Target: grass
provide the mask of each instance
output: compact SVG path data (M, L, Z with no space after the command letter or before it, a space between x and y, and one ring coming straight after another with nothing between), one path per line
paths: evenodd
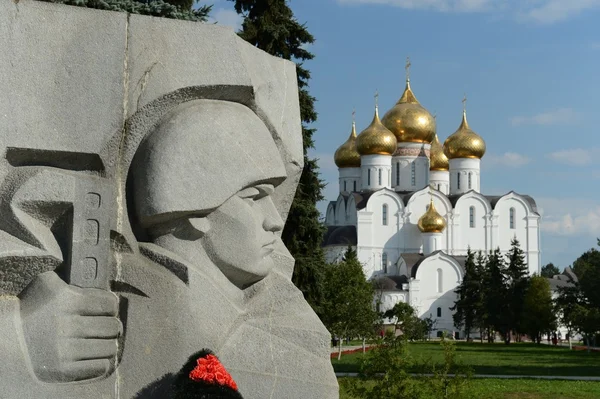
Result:
M533 375L580 376L600 376L600 353L588 353L584 351L571 351L567 348L523 343L514 343L507 345L501 343L489 344L458 342L456 346L457 361L470 366L475 374ZM434 362L442 363L443 352L439 342L409 343L409 351L415 359L429 359ZM341 372L358 372L363 353L355 353L355 354L343 355L340 361L332 359L334 370ZM600 391L596 397L600 399Z
M600 398L600 382L580 381L548 380L516 379L472 379L468 390L470 399L499 399L503 398L510 399L595 399ZM359 399L349 395L344 389L344 379L340 379L340 399Z

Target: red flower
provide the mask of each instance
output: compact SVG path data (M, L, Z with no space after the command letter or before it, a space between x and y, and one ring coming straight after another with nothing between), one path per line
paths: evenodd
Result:
M205 357L197 359L197 366L189 373L189 378L194 381L203 381L210 384L216 384L224 386L227 386L236 391L239 390L234 380L215 355L210 354Z

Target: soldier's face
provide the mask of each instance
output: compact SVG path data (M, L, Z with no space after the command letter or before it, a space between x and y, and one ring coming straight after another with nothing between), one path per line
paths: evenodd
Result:
M209 257L234 284L243 287L258 281L266 276L274 265L271 255L277 242L280 238L275 234L283 229L284 224L275 207L271 197L275 187L269 184L260 184L242 190L230 198L217 209L206 217L209 227L202 239L203 245Z

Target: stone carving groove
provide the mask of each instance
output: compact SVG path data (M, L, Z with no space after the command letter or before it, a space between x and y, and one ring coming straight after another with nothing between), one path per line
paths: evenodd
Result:
M0 317L1 389L11 397L70 398L170 398L172 377L191 354L205 347L214 351L229 370L245 398L338 398L337 384L329 359L329 334L291 281L294 261L279 237L302 170L303 161L295 65L269 56L239 39L233 32L219 27L33 2L0 0L0 48L14 49L14 40L43 45L58 56L50 60L32 50L23 57L10 50L0 63L0 115L7 115L0 126ZM40 85L34 95L9 99L21 91L23 78L38 81L40 74L56 78L56 85ZM81 98L90 105L73 111L62 106L72 98ZM182 33L195 46L168 43ZM86 37L101 32L103 48ZM62 74L74 65L86 69L83 73ZM94 61L109 54L109 62L101 65ZM19 35L3 35L4 25ZM15 100L23 111L14 112Z

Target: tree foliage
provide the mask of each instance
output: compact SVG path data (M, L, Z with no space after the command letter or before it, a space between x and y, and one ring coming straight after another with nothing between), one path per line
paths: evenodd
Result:
M530 281L528 265L526 264L524 251L521 249L519 241L515 237L511 241L511 247L506 257L507 265L506 274L507 272L507 289L505 301L507 305L506 311L506 319L508 331L506 338L508 344L510 341L510 331L515 332L518 334L524 333L523 326L523 321L526 319L523 310L523 300L529 287Z
M541 275L542 277L551 278L555 275L559 274L560 272L558 268L553 263L549 263L542 267L541 271Z
M451 310L455 312L453 316L454 323L457 328L463 328L465 332L466 338L468 341L472 331L479 323L481 317L482 307L482 295L483 293L481 283L481 271L475 263L475 255L469 248L467 252L467 257L465 263L465 273L460 285L455 291L457 295L457 300Z
M138 14L161 17L203 22L207 21L212 5L203 5L196 9L193 9L193 5L197 2L193 0L98 0L42 0L42 1L104 10L129 12L133 14Z
M433 321L430 319L421 319L419 318L415 309L407 303L403 302L397 302L392 309L387 310L384 314L385 318L393 319L395 324L395 329L400 329L404 338L413 341L418 340L422 340L425 336L429 334L430 330L433 326Z
M542 338L542 334L556 329L556 319L550 287L547 278L539 276L532 276L530 284L524 296L523 305L523 311L527 316L523 318L521 324L524 332L528 334L531 339L539 344Z
M307 150L314 147L313 135L315 130L307 126L316 121L317 115L314 105L316 99L309 94L308 85L311 76L309 70L305 68L304 62L312 59L314 55L306 49L307 45L314 43L315 39L308 30L305 24L301 24L295 17L286 0L231 0L234 4L235 11L244 16L240 36L253 45L275 56L296 62L297 77L302 125L304 157L304 167L282 236L283 241L296 260L293 281L302 292L309 303L320 313L318 305L321 301L323 285L322 281L325 264L324 254L321 247L325 227L319 220L320 214L316 206L317 202L323 199L322 192L324 185L319 176L317 160L308 157Z
M374 292L372 284L366 280L362 266L358 260L355 250L349 247L342 262L328 265L325 270L326 282L323 299L322 310L322 320L331 333L341 338L350 337L364 337L374 335L374 325L378 317L373 305ZM340 357L341 355L341 343L340 345Z

